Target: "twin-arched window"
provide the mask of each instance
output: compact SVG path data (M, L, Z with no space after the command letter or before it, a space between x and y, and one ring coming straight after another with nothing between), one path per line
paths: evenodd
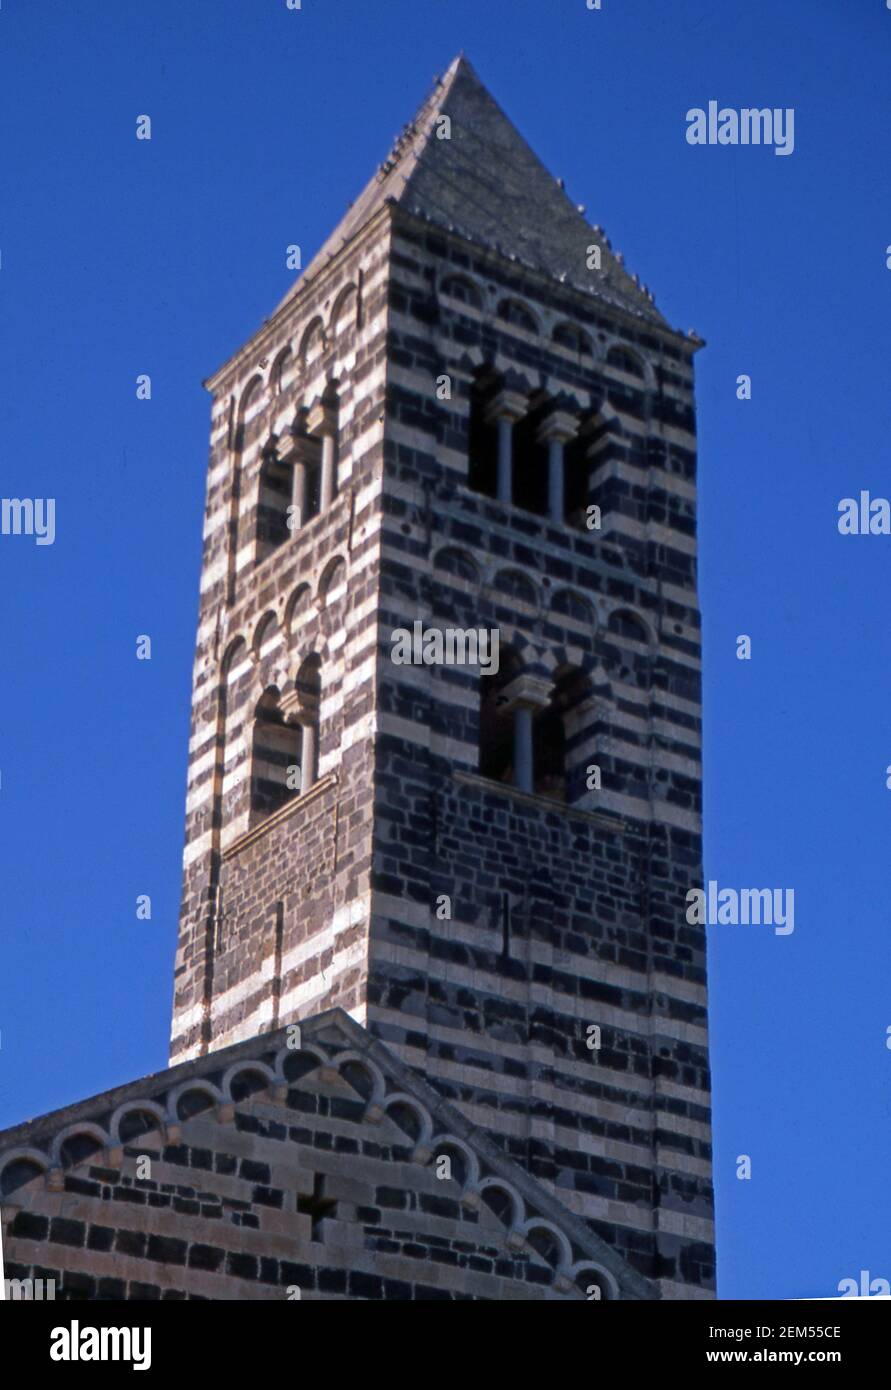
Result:
M271 686L259 700L254 715L251 755L251 810L255 819L263 819L310 789L318 777L319 712L321 689L320 659L313 654L304 661L292 688L283 692Z

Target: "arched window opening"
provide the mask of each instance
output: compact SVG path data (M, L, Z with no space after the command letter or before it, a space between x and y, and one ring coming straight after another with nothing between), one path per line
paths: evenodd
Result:
M264 452L260 469L257 513L256 548L256 559L259 564L289 538L288 511L291 502L292 482L292 469L280 463L274 446L270 445Z
M490 406L499 385L489 372L478 376L473 382L470 395L468 487L491 498L497 496L498 438L498 425L490 413Z
M498 674L480 676L479 772L485 777L502 782L512 783L514 772L514 718L508 697L504 693L505 687L514 679L521 669L520 657L511 646L501 643Z
M282 711L279 692L272 687L260 699L255 710L252 750L251 800L252 810L258 818L271 814L299 793L301 788L300 766L301 740L299 726L286 721Z
M538 437L549 406L548 400L542 400L534 405L527 414L515 424L513 432L513 501L516 506L540 516L548 515L548 491L549 453L548 444Z

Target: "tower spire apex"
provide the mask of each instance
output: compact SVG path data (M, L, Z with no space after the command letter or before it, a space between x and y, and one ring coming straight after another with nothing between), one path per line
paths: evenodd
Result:
M340 248L349 242L385 204L401 210L492 250L507 250L516 260L641 318L667 326L650 297L586 219L581 205L569 199L560 181L549 172L490 93L463 50L458 53L415 114L401 130L386 158L279 307L287 305Z

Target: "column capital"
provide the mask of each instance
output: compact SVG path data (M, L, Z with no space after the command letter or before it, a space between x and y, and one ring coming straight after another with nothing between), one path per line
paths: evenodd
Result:
M301 464L310 465L318 462L320 456L321 444L319 440L303 433L291 436L289 450L286 461L293 464Z
M309 408L306 419L306 427L309 434L315 436L332 436L336 434L337 428L337 414L336 409L320 401Z
M516 391L506 388L496 393L488 403L485 410L485 417L488 422L493 423L499 420L508 420L514 422L522 418L528 411L528 401L526 396Z
M574 438L578 431L579 425L578 418L569 412L557 409L550 412L542 421L537 432L537 438L539 442L544 443L556 442L565 443Z
M521 673L510 682L500 692L501 698L506 700L508 708L515 710L521 708L538 709L547 708L555 685L550 679L529 673Z

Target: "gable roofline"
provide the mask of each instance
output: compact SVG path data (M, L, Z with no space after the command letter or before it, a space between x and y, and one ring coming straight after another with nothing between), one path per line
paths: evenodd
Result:
M523 1225L540 1220L554 1226L578 1253L573 1266L592 1264L603 1269L615 1283L621 1299L652 1300L660 1298L658 1287L635 1270L522 1167L507 1156L487 1133L471 1122L367 1030L338 1007L300 1022L301 1050L318 1055L321 1066L336 1067L338 1054L364 1057L384 1079L386 1094L375 1099L410 1097L426 1116L430 1139L460 1138L491 1173L501 1179L522 1202ZM178 1090L185 1083L226 1076L250 1064L265 1069L272 1090L300 1086L286 1078L280 1067L290 1052L287 1025L273 1033L263 1034L100 1094L0 1132L0 1168L16 1154L46 1160L46 1172L57 1166L54 1141L66 1130L83 1127L108 1136L108 1147L118 1147L113 1116L123 1107L140 1103L164 1118L164 1124L186 1123L170 1111ZM3 1199L4 1205L16 1205L14 1192ZM223 1092L222 1101L229 1106L238 1104Z

